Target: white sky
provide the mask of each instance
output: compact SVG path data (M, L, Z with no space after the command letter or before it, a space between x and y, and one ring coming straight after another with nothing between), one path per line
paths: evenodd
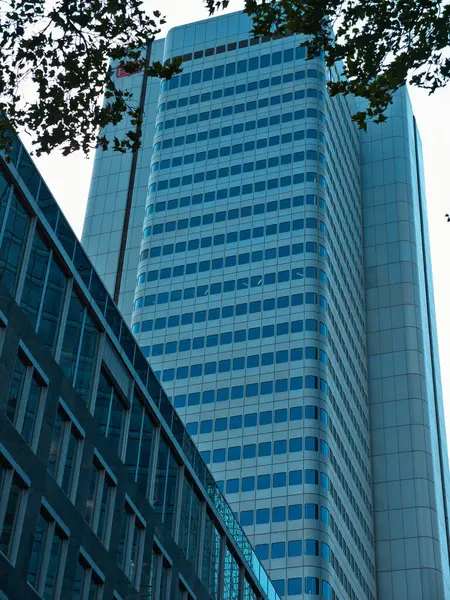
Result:
M440 353L440 357L447 427L450 432L450 371L447 367L450 363L450 311L446 310L450 304L450 284L448 278L450 235L450 223L446 222L444 215L450 211L450 200L446 193L449 186L450 156L450 119L448 113L450 105L450 85L445 89L437 92L432 96L421 90L411 89L410 93L423 144L429 222ZM93 161L78 153L65 158L59 152L53 152L49 157L34 158L38 167L78 236L81 234ZM161 9L168 18L164 33L171 27L207 18L208 14L201 0L189 1L181 0L143 0L149 10ZM227 12L242 8L242 0L232 0Z

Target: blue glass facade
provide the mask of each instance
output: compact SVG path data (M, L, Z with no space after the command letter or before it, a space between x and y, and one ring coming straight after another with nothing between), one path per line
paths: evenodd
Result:
M428 358L435 339L428 257L419 143L410 105L400 93L387 124L359 133L350 118L357 108L352 98L328 97L326 79L339 76L337 70L327 71L323 59L306 60L300 37L250 39L251 22L246 15L237 13L172 29L163 44L163 59L183 55L183 73L160 85L151 118L154 136L146 165L149 176L147 200L141 214L142 238L136 264L130 327L271 576L279 595L287 599L308 596L359 599L424 598L428 588L433 598L449 598L445 490L447 463L437 356ZM414 391L420 384L424 420L430 429L417 429L416 408L395 425L378 411L405 411L405 388L398 388L398 397L387 394L415 373L418 363L424 380L411 379ZM412 271L401 263L410 257L415 265L417 285L413 292L396 285ZM387 468L406 459L395 440L405 435L411 441L404 474ZM411 310L421 322L416 339L419 354L409 354ZM385 335L405 345L405 356L392 356ZM414 243L408 247L395 231L414 230ZM407 515L414 523L401 529L391 522ZM417 531L422 513L430 524L428 534ZM391 483L395 472L405 497ZM93 194L88 210L94 211L98 198ZM374 268L380 268L384 278L374 279ZM388 317L390 294L397 294ZM410 485L420 486L411 501ZM399 310L410 316L398 321ZM411 293L417 306L409 308Z

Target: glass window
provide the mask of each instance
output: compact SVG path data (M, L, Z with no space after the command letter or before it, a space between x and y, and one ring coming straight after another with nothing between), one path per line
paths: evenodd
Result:
M298 485L302 484L302 471L300 470L295 470L293 471L289 471L289 485Z
M241 487L242 492L250 491L254 491L255 487L255 478L252 476L248 477L244 477L242 478Z
M11 384L8 396L6 411L6 415L29 445L35 450L40 432L40 425L41 415L43 407L42 403L45 387L46 387L38 372L23 353L19 350L14 367Z
M15 193L7 207L6 202L2 197L2 207L5 211L6 221L0 247L0 278L10 292L13 294L19 272L19 268L27 237L28 221L27 215Z
M127 577L134 583L135 587L139 588L140 566L142 560L144 537L144 526L130 504L126 500L124 509L122 512L122 523L118 553L118 562Z
M279 473L274 473L273 476L273 487L276 488L285 487L286 485L286 474L285 472L281 472Z
M165 437L161 435L159 443L153 502L153 507L160 515L163 522L167 524L169 531L171 531L173 524L177 485L179 468L176 460Z
M250 444L248 445L244 445L243 450L243 457L244 459L248 459L255 458L256 456L256 444Z
M266 544L255 545L255 551L257 555L260 560L267 560L269 557L269 546L270 545Z
M275 542L271 544L271 557L272 559L283 558L285 557L285 542Z
M27 580L30 585L36 590L39 595L45 598L50 598L57 597L60 593L64 571L63 547L67 542L67 538L65 533L45 509L41 508L35 533L33 540L33 545L29 564ZM49 548L49 552L45 551Z
M254 511L252 510L249 510L245 511L241 511L240 516L240 524L243 526L249 526L253 525L254 521Z
M69 498L73 501L79 476L82 442L83 435L72 421L61 405L58 408L53 431L52 443L50 449L49 460L47 468Z
M109 440L111 446L120 456L122 451L124 427L125 427L127 408L121 396L115 387L110 381L106 373L102 370L100 376L95 406L94 417L102 432Z
M298 557L302 555L302 541L300 540L296 540L294 541L289 541L288 544L288 556L291 557Z
M17 556L18 544L20 539L27 498L27 491L28 485L4 458L0 453L0 551L14 564Z
M270 487L270 476L269 474L266 474L262 475L258 475L257 478L257 489L260 490L265 489L269 489Z
M302 594L302 578L299 577L295 578L288 579L288 596L292 596Z
M280 506L276 507L272 507L272 522L284 522L286 519L286 507L284 506Z

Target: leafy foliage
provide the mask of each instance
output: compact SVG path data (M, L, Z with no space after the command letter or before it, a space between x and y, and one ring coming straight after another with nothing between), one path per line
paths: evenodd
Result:
M365 128L367 119L381 122L386 119L384 112L392 100L394 92L406 82L427 89L431 93L448 83L450 76L450 6L446 1L432 0L253 0L245 0L245 11L253 17L254 27L252 32L255 36L266 35L285 35L290 32L307 35L308 56L313 57L324 51L328 68L343 60L344 71L328 84L331 95L351 94L368 100L367 108L352 116L361 128ZM204 0L211 14L229 5L229 0Z
M37 154L48 153L58 146L65 155L80 149L87 154L92 146L108 147L111 142L97 132L108 124L117 125L124 117L131 126L122 139L113 138L113 150L124 152L139 146L142 117L138 98L116 86L109 58L128 72L144 69L149 76L168 78L181 71L181 57L165 63L148 64L145 50L165 22L160 12L154 11L150 17L144 10L141 0L0 0L0 46L2 50L2 67L0 74L0 149L8 150L11 129L32 131L35 137L34 146ZM428 89L430 93L446 85L450 77L450 59L448 50L450 35L450 5L442 0L245 0L245 10L253 19L253 36L282 36L291 33L305 34L309 58L325 51L327 65L331 68L342 60L344 69L332 69L334 76L328 84L331 94L352 94L367 100L366 108L352 117L362 128L368 119L381 122L396 90L407 82ZM228 6L230 0L204 0L210 15ZM108 101L102 106L103 93Z
M108 146L108 139L98 136L98 129L109 124L116 125L127 115L132 128L123 139L113 139L113 149L124 152L140 143L136 135L137 126L142 119L138 98L134 98L130 92L120 90L115 84L109 58L129 72L145 69L149 75L167 78L179 71L180 58L164 64L147 64L145 49L159 31L165 19L155 10L150 18L143 9L141 0L0 0L0 46L2 50L2 66L0 73L0 147L8 152L11 141L11 129L30 130L35 134L34 146L37 154L46 153L59 146L65 155L80 149L87 154L93 145ZM101 100L104 92L108 101L102 107Z

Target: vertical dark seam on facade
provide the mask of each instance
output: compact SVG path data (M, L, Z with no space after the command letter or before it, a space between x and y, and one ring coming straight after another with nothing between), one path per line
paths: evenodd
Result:
M113 299L118 305L121 286L128 233L136 174L139 149L138 145L133 147L132 154L132 158L125 210L118 260ZM148 78L148 73L144 69L139 106L141 117L143 120ZM146 52L146 60L145 64L148 66L151 54L152 41L149 41ZM136 138L140 141L142 130L142 121L136 125Z
M448 556L450 557L450 528L447 504L447 494L444 471L444 463L440 422L440 414L438 402L435 361L435 352L433 344L432 319L430 304L430 297L428 273L427 259L428 255L426 251L424 232L424 222L422 210L423 204L423 200L421 192L421 183L417 136L417 127L415 118L413 115L414 135L414 145L418 191L419 209L423 263L427 311L427 325L430 349L435 415L436 413L436 424L440 472L443 500L444 515Z

